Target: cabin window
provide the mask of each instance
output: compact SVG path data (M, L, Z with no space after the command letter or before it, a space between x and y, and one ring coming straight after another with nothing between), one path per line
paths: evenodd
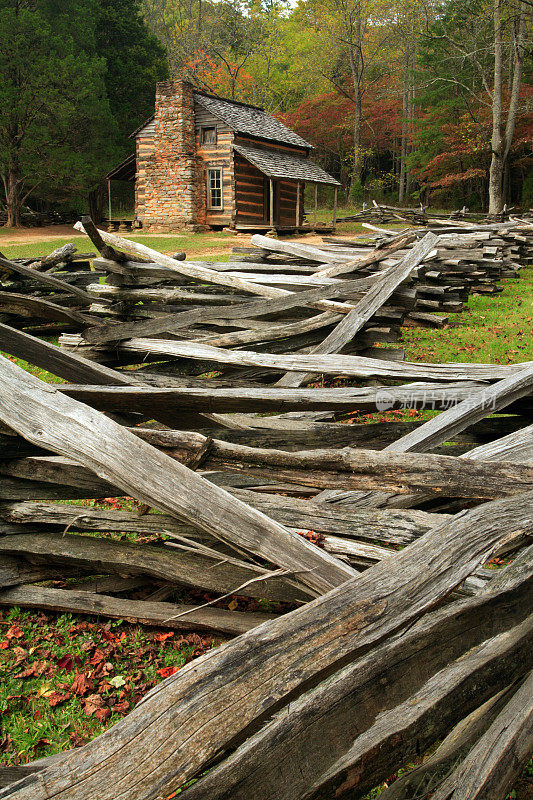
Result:
M207 145L211 145L216 144L217 140L216 131L216 127L204 127L201 131L201 143Z
M219 169L209 169L207 172L208 208L212 210L220 210L223 208L222 187L222 169L218 168Z

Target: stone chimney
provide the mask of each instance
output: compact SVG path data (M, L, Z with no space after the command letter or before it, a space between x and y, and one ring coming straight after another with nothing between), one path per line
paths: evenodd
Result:
M201 191L201 167L196 153L195 138L194 98L192 85L183 81L170 81L157 83L154 127L147 126L146 134L140 134L137 141L137 179L141 178L143 204L139 204L138 215L145 229L175 230L185 227L194 227L201 222L203 199Z

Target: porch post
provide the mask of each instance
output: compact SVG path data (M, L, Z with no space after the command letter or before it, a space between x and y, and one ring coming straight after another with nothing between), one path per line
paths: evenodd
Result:
M111 198L111 181L109 178L107 182L108 186L108 218L110 224L111 222L112 207Z
M316 229L317 223L317 216L318 194L318 185L319 184L315 183L314 188L314 226Z
M270 189L270 226L273 230L274 226L274 188L273 179L271 178L269 179Z
M297 181L297 186L296 209L296 228L299 228L300 224L300 181Z
M334 198L333 219L333 227L337 226L336 225L337 213L337 198L338 188L339 187L335 186L334 191Z

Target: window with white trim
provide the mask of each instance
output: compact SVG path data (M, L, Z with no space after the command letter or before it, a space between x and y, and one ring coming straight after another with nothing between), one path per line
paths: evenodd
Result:
M215 210L222 210L223 206L222 187L222 168L207 169L207 199L208 209Z

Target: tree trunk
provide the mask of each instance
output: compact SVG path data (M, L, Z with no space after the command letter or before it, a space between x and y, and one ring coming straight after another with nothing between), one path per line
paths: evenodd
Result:
M354 109L353 132L353 164L351 176L351 193L358 184L361 185L361 177L363 164L361 146L361 94L358 79L354 77Z
M399 197L398 197L400 206L404 204L406 198L407 188L407 167L408 143L409 124L410 100L410 82L409 78L410 52L407 46L404 56L403 84L402 99L402 123L400 153Z
M497 214L502 211L504 202L504 175L506 162L508 158L515 130L522 76L523 62L525 53L526 13L525 2L521 2L514 27L513 56L513 71L509 107L504 129L503 112L503 46L501 12L501 0L494 0L494 82L492 104L492 131L491 146L492 154L489 175L489 214Z
M5 182L7 218L7 227L21 227L21 221L20 212L21 206L18 175L18 169L16 164L12 162L9 166Z
M493 20L494 30L494 79L492 105L492 118L491 161L489 175L489 214L499 214L503 207L503 149L504 145L503 138L502 118L503 48L501 21L501 0L494 0Z
M351 189L353 190L357 183L361 183L362 168L363 168L361 127L362 115L362 106L361 85L362 71L361 46L361 22L359 16L355 25L355 34L356 40L352 43L349 56L354 92L354 111L353 134L353 149L354 157L351 182Z
M415 54L411 50L410 57L409 84L407 99L407 129L406 152L406 160L413 149L412 138L414 119L414 109L415 89L412 69L415 58ZM408 198L412 187L412 176L406 164L405 185L405 191L406 199Z

